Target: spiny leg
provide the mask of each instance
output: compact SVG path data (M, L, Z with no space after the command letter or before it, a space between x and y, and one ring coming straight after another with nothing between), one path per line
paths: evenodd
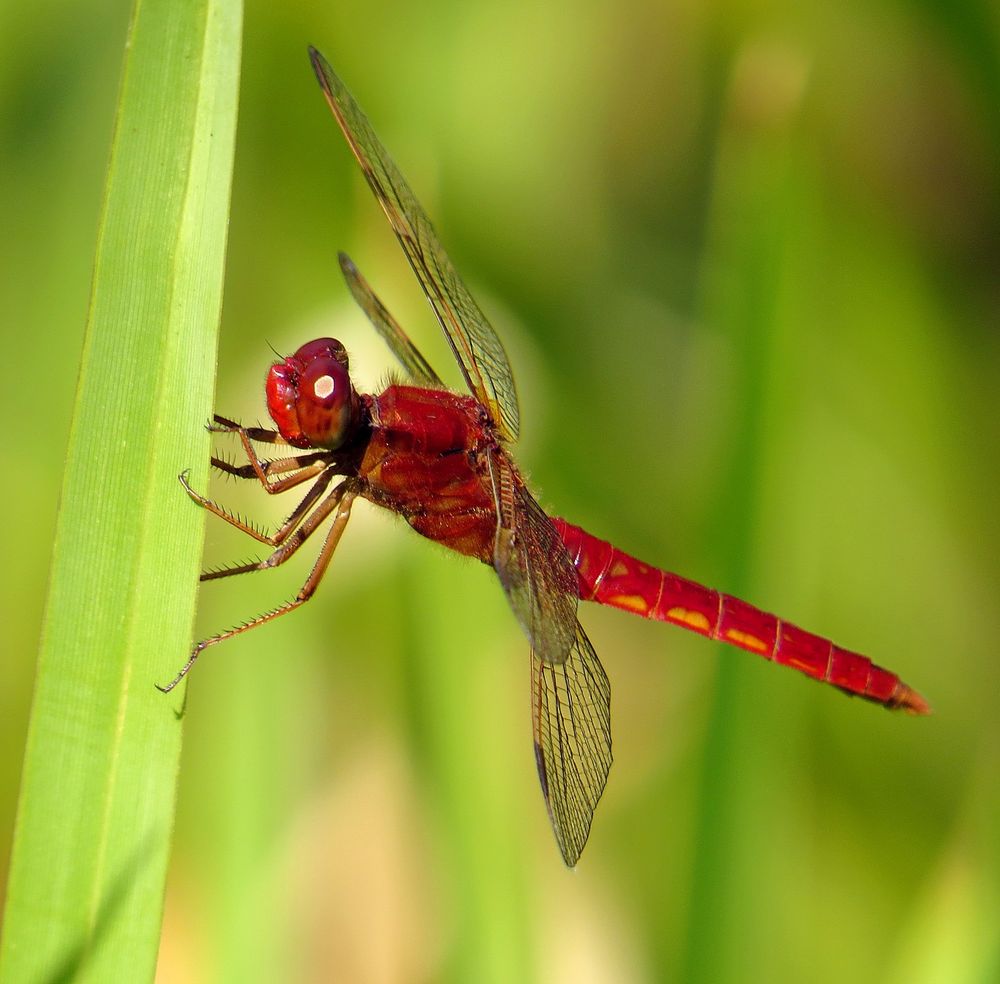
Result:
M208 425L208 430L213 433L246 433L251 440L263 443L282 445L288 445L287 441L275 430L258 427L245 427L236 421L224 417L218 414L213 414L213 424Z
M179 477L180 482L191 499L210 512L260 542L277 547L284 541L326 489L336 473L324 462L317 462L292 477L294 481L287 485L286 489L302 483L312 477L319 475L315 483L295 509L274 534L270 535L264 534L237 516L233 515L213 501L194 490L187 481L187 471L183 472ZM203 575L202 580L208 579Z
M236 627L201 641L193 649L186 663L172 681L164 686L156 685L161 692L168 693L188 674L198 657L206 648L266 623L299 607L312 597L330 562L350 516L351 505L359 492L354 482L346 481L336 487L327 499L322 503L297 532L295 537L260 564L260 568L277 566L287 560L330 513L336 510L332 524L319 555L307 579L294 599L279 606Z
M330 463L331 452L324 451L259 462L266 476L277 475L286 475L320 462ZM237 465L214 455L211 458L211 465L219 471L237 478L259 480L253 464ZM298 483L285 478L285 484L279 488L280 482L274 483L270 490L280 492Z
M276 549L266 559L203 573L200 577L200 581L214 580L254 571L271 569L285 563L318 528L336 505L345 483L343 483L302 523L302 518L329 483L334 472L330 472L319 480L293 514L274 537Z
M262 462L251 442L274 444L287 446L288 442L276 431L257 427L246 427L234 421L216 414L213 418L214 423L208 429L215 433L234 433L238 435L253 473L268 493L275 494L284 490L289 486L282 482L270 483L266 463Z
M212 433L238 433L248 461L248 465L239 465L214 455L210 458L212 466L226 474L242 479L256 478L268 493L274 495L282 493L319 473L324 466L335 465L341 460L336 452L328 450L312 451L270 460L263 460L252 445L252 441L290 446L287 440L275 431L256 427L246 427L216 414L214 418L217 425L208 428ZM271 476L286 476L272 481Z

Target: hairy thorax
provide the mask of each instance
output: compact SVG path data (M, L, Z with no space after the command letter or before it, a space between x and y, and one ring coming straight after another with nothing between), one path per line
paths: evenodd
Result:
M394 385L370 399L371 437L358 473L368 483L364 495L372 501L402 515L416 531L456 551L492 563L496 525L496 510L489 471L491 455L504 454L481 406L475 399L440 390Z

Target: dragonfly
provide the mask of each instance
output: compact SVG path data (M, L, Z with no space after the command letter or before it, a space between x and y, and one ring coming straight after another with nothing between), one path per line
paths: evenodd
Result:
M213 455L210 463L221 472L258 483L271 495L307 489L286 520L269 535L194 489L182 473L184 491L201 507L274 550L264 559L202 573L202 582L272 568L287 562L318 530L326 529L317 558L296 598L196 644L186 663L163 692L176 688L205 649L285 615L309 601L328 568L358 498L397 513L421 535L493 567L512 610L530 644L530 699L535 761L548 814L565 865L574 867L585 845L612 763L609 679L578 618L579 601L590 601L675 625L733 645L875 703L919 715L930 712L926 700L892 672L855 653L733 597L644 562L566 520L548 515L529 489L510 453L520 429L520 410L511 368L501 341L455 269L420 204L345 85L317 49L308 49L325 100L396 236L450 346L468 393L449 390L345 253L339 263L351 295L402 366L406 379L389 383L379 394L361 394L352 386L347 351L336 338L315 338L269 368L264 392L274 429L246 425L216 414L209 430L238 437L247 460L241 465ZM255 445L272 446L277 457L260 457Z

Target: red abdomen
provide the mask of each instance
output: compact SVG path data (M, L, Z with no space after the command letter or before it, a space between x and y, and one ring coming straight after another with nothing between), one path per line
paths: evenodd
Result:
M812 677L890 708L903 708L912 713L923 714L930 712L925 699L893 674L862 655L836 646L832 641L819 637L734 597L644 563L561 519L552 519L578 570L580 598L630 611L647 618L669 622L750 651L779 664L790 666Z

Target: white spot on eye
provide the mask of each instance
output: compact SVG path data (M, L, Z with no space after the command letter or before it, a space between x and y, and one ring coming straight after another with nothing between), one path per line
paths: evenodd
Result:
M324 375L316 380L314 387L314 393L317 398L324 400L331 396L335 390L335 381L333 377L329 375Z

